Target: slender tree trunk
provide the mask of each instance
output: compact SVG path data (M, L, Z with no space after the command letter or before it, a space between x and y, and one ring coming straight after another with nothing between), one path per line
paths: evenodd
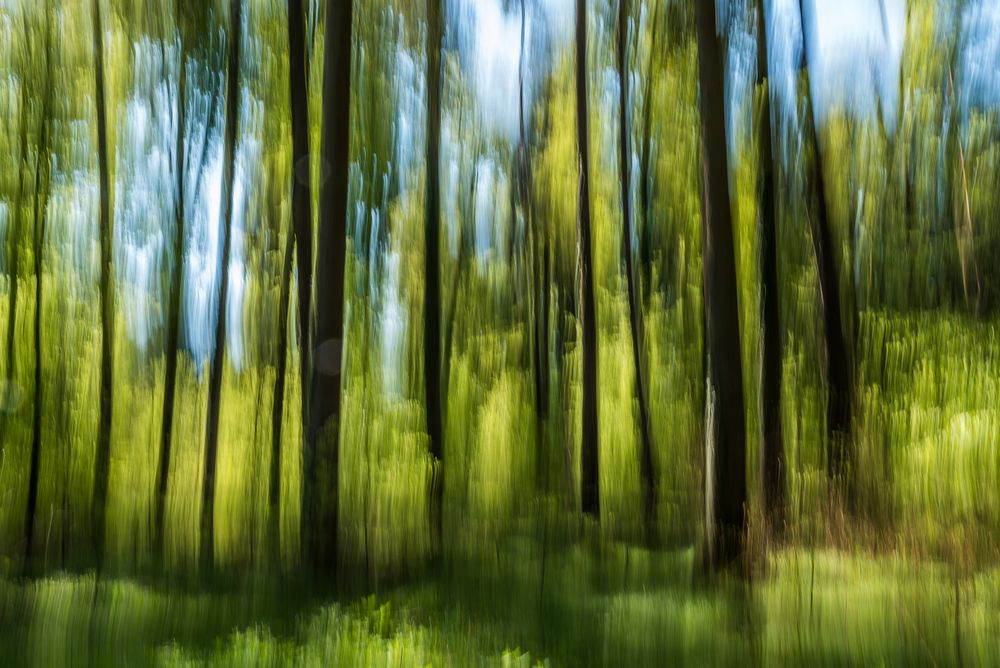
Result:
M621 180L621 195L623 222L621 256L625 268L635 380L634 390L639 412L641 442L640 459L640 475L643 485L646 528L651 540L656 528L656 488L653 467L653 452L651 428L644 375L643 354L643 320L637 292L632 246L631 173L631 146L628 122L629 115L628 96L627 38L629 11L628 0L619 0L617 51L619 86L619 149Z
M293 267L293 254L298 248L299 266L298 320L300 339L300 378L303 436L308 437L309 386L311 350L310 336L312 276L312 226L309 140L308 85L304 18L301 0L288 0L287 23L289 47L289 85L293 157L292 198L292 227L287 234L282 266L276 372L272 412L272 440L269 497L272 551L277 561L280 557L282 433L285 391L291 274Z
M316 272L316 353L313 358L308 433L305 442L303 482L303 532L309 557L315 567L332 567L336 565L339 518L339 441L340 397L344 331L345 268L347 232L350 124L351 47L353 0L327 0L326 15L327 22L324 58L322 160L331 170L330 177L323 183L320 193ZM320 486L317 479L319 438L322 429L327 443L323 470L328 503L320 504ZM309 299L309 294L303 295L300 283L300 299ZM300 262L312 262L300 254ZM300 228L301 235L307 236L306 230ZM310 345L304 338L303 347ZM300 265L300 272L308 269Z
M548 416L549 391L548 330L545 314L548 308L547 296L548 292L547 274L543 268L544 249L542 243L543 232L538 224L533 205L531 156L526 118L524 84L526 16L526 0L521 0L521 18L519 76L519 161L518 170L519 192L527 230L527 237L530 245L529 256L532 284L532 302L531 306L533 337L532 346L536 424L536 479L539 489L547 482L543 478L543 462L546 458L544 439L545 426Z
M638 286L643 298L646 308L649 308L649 299L652 293L652 222L651 217L652 199L651 186L652 130L651 114L654 74L653 70L654 54L658 48L659 2L654 2L651 11L652 30L651 45L647 59L645 92L643 98L643 134L640 155L640 180L639 205L642 228L641 233L640 254L642 278Z
M24 530L25 544L24 571L29 573L33 550L34 527L36 515L40 466L43 396L42 376L41 323L43 308L43 264L46 235L45 219L47 214L48 192L51 170L48 128L52 92L49 11L45 8L45 42L44 53L46 77L40 121L40 139L37 151L34 190L34 263L35 285L34 352L34 388L32 429L27 498ZM46 191L43 193L43 172Z
M443 488L444 484L442 402L441 383L440 326L441 318L439 260L440 250L440 212L439 169L441 106L441 58L443 25L441 0L426 0L427 20L427 69L426 74L427 106L425 246L424 320L425 388L426 416L430 451L436 467L432 485L431 516L432 532L438 545L441 541Z
M180 320L180 309L183 275L185 212L185 146L184 135L186 112L186 52L183 37L181 35L178 80L178 94L177 101L178 117L175 156L176 190L174 243L173 248L174 267L170 286L165 361L164 388L156 495L154 499L155 508L154 521L154 553L163 560L165 511L169 477L178 357Z
M763 0L756 0L758 86L763 96L758 127L759 137L759 176L761 184L760 201L761 267L762 280L761 308L763 351L761 385L763 442L762 447L762 472L764 512L773 530L780 531L784 522L785 502L785 457L782 434L781 409L782 363L778 266L777 223L774 157L772 145L771 116L766 14Z
M103 30L99 0L92 0L95 68L95 89L100 194L99 203L99 230L101 249L100 296L102 328L102 339L98 435L97 440L92 508L93 541L98 561L102 558L104 549L106 504L110 463L111 432L113 403L112 389L113 375L113 352L115 321L111 270L112 266L112 238L113 234L110 207L110 185L109 180L106 96L104 78Z
M7 271L9 286L7 331L6 336L6 363L4 370L9 385L6 391L11 392L10 388L16 386L18 376L16 366L16 358L15 354L20 253L22 218L22 208L24 193L24 169L26 165L28 113L27 96L22 87L21 96L21 115L19 121L19 136L20 148L16 164L18 185L13 207L11 224L7 234L8 250L8 262ZM0 416L0 443L5 443L11 419L10 415L5 413Z
M290 287L296 234L290 229L287 234L283 256L281 285L278 310L279 314L278 335L276 346L276 374L273 392L272 415L272 441L269 486L269 510L271 551L276 564L280 563L281 545L281 520L282 434L284 407L285 381L287 370ZM308 386L303 385L304 391L302 397L303 405L308 402ZM304 407L303 414L308 411Z
M183 293L184 251L186 212L184 207L187 196L184 187L187 170L186 162L188 158L184 135L186 124L186 73L185 69L186 53L183 36L181 36L180 72L178 90L178 133L175 158L177 185L177 203L175 211L175 233L173 251L176 264L171 280L168 319L168 336L165 354L165 373L159 456L154 521L154 550L162 560L165 535L165 519L171 457L177 370L180 356L180 343L181 305ZM207 145L212 131L218 97L217 91L213 85L211 93L206 128L200 150L200 162L192 199L196 201L201 187L208 156Z
M704 315L707 361L707 390L706 395L707 427L706 441L707 560L711 570L736 566L742 558L746 525L745 423L735 257L728 177L726 133L721 54L716 31L715 2L697 2L697 20L703 171L702 244L704 279Z
M473 252L470 241L464 230L465 220L471 220L475 206L476 189L477 179L477 170L473 168L470 180L469 195L469 205L466 210L463 206L463 225L458 227L457 260L448 301L447 316L444 323L443 340L443 348L442 385L446 392L450 385L450 379L454 332L457 319L457 305L462 281L465 274L468 261ZM448 416L447 402L443 408L445 424ZM474 220L471 226L474 230Z
M235 164L235 149L238 126L241 38L241 0L231 0L228 39L228 64L223 166L222 199L224 207L222 256L219 269L220 277L214 344L209 379L201 517L200 561L203 572L214 570L214 517L215 487L222 377L224 369L226 334L226 307L228 299L228 278L231 249L232 224L234 204L233 187Z
M19 131L20 151L17 165L18 173L18 187L11 227L8 233L9 257L8 274L10 284L5 372L10 382L15 382L17 377L15 365L16 325L19 275L22 208L24 189L24 169L27 151L27 129L29 116L27 112L27 96L22 92L21 100L22 108Z
M27 96L23 87L20 92L19 147L18 159L15 164L17 171L17 189L11 215L11 223L7 233L8 255L7 273L9 286L6 343L6 355L4 371L8 384L7 392L12 392L17 383L16 355L15 354L20 253L22 218L22 208L24 193L24 169L26 165L28 113ZM0 443L6 443L11 416L5 413L0 415Z
M839 272L834 251L834 235L829 219L829 210L823 166L822 152L817 130L808 75L810 70L805 14L800 0L800 13L804 39L803 57L807 79L805 89L809 101L806 122L808 138L814 148L813 180L818 206L813 233L813 241L816 253L825 326L826 368L829 387L827 402L827 419L828 441L827 474L832 479L842 479L848 463L853 399L852 358L844 329Z
M958 130L957 118L952 124L953 128L949 135L949 140L957 151L961 200L954 208L962 210L960 214L953 213L957 249L959 256L965 302L967 307L971 305L977 311L981 292L979 269L972 243L973 239L973 230L964 147ZM946 75L949 98L954 109L959 108L954 86L951 62L948 62Z
M581 453L581 503L583 512L598 518L600 514L597 379L597 329L592 264L589 179L589 142L587 76L587 0L576 0L576 53L577 123L579 159L578 230L581 311L580 316L582 335L582 410Z

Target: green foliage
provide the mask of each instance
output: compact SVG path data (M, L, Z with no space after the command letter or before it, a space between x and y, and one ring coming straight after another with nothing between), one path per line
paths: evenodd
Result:
M997 534L1000 530L1000 336L997 332L1000 165L996 110L954 108L947 79L961 41L940 30L945 5L909 3L898 120L830 111L820 131L821 152L801 141L803 127L775 125L776 165L779 327L765 334L761 324L760 151L752 132L738 131L730 166L743 364L730 375L745 389L751 516L759 511L761 337L779 336L783 358L782 410L788 507L785 546L764 540L755 522L748 531L756 581L690 586L703 535L704 417L703 283L697 53L687 4L633 2L629 62L635 77L628 105L643 332L641 362L647 380L661 545L645 548L638 421L623 260L614 55L614 2L590 2L589 121L597 337L601 518L579 518L581 377L577 229L579 184L573 44L556 43L526 119L526 154L492 129L467 65L447 41L443 62L442 240L445 438L443 463L428 455L422 359L425 167L423 157L424 8L401 0L354 0L345 346L339 431L319 434L318 504L337 511L338 570L338 603L313 588L302 561L302 409L297 290L284 314L278 305L290 222L291 162L286 10L282 0L247 0L239 133L244 193L241 355L225 352L215 510L216 584L198 581L207 363L183 349L179 357L162 552L154 549L152 530L164 393L166 295L161 290L190 257L172 257L172 240L152 254L155 278L148 290L118 279L118 305L149 304L149 344L135 342L123 308L116 308L113 422L105 558L94 575L90 529L100 356L93 61L89 4L10 1L0 4L0 98L0 212L0 370L0 663L45 665L96 662L179 665L737 664L952 663L988 663L997 656ZM209 122L211 91L222 83L228 3L102 0L113 193L136 169L120 146L131 139L129 101L148 98L150 114L168 117L177 109L154 102L159 85L174 90L181 43L187 56L189 146ZM807 176L821 157L856 385L849 497L839 506L826 476L827 402L823 313L813 236L816 206ZM309 43L311 179L314 211L330 168L321 163L323 32ZM21 580L34 407L40 407L38 503L31 528L40 578ZM281 420L280 547L269 549L272 420ZM173 239L173 192L141 203L145 233ZM535 397L535 321L544 306L547 396ZM441 536L430 520L434 478L445 485ZM271 415L279 359L287 361L283 415ZM758 123L763 85L742 103ZM278 347L280 326L288 326L288 347ZM648 174L640 155L649 140Z

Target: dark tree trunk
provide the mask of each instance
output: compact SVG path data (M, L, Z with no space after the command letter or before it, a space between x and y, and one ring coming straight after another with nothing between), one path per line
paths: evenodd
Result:
M849 452L853 397L852 358L844 328L839 273L834 250L834 235L829 219L829 210L823 166L822 152L817 130L809 82L809 52L805 26L805 14L800 0L800 16L803 29L803 59L807 79L805 89L809 101L806 122L808 138L814 148L813 181L818 206L812 238L816 253L825 326L826 368L829 387L827 402L827 425L828 435L827 474L832 479L839 480L845 475Z
M10 284L5 374L10 382L16 382L17 376L15 366L16 325L19 275L22 209L24 190L24 168L26 164L27 144L27 130L29 115L26 111L22 111L19 131L20 151L17 165L18 175L18 187L11 227L8 235L9 257L8 272ZM21 101L23 110L27 109L27 96L22 92Z
M102 340L99 405L99 418L92 504L92 521L94 546L99 561L104 550L105 516L109 474L113 401L112 393L113 371L113 351L115 320L113 304L112 267L112 224L110 212L110 191L109 178L103 48L103 31L99 0L92 0L93 18L95 70L95 89L100 194L99 201L99 231L101 248L100 297L102 328Z
M549 392L548 329L546 317L548 309L548 278L543 266L544 262L543 232L535 215L532 188L531 147L529 143L526 116L524 86L526 14L526 0L521 0L521 56L519 64L519 122L518 175L520 202L525 221L527 238L530 245L529 256L532 285L532 349L536 422L536 480L540 489L546 482L543 473L543 462L547 460L544 439L545 424L548 417Z
M311 365L311 391L308 428L303 457L303 533L309 558L315 567L332 568L336 564L338 528L340 395L344 330L344 306L349 164L351 47L353 4L352 0L327 0L327 33L324 56L322 161L331 170L320 191L316 273L316 348ZM324 469L327 503L321 504L318 480L318 443L321 429L328 443ZM300 240L311 233L304 225L296 230ZM311 265L312 260L303 256L300 248L299 261ZM300 326L308 333L309 325L300 321ZM309 294L302 295L300 282L300 299L309 300ZM312 345L303 336L302 347ZM300 265L299 272L308 271L308 267Z
M180 36L180 64L178 76L178 118L175 154L176 192L173 256L175 264L170 286L166 344L164 388L156 495L154 501L155 507L154 522L154 553L162 559L166 499L168 487L172 440L180 325L180 308L183 277L185 210L185 150L184 133L186 113L186 70L185 65L186 53L183 36Z
M290 229L287 234L283 255L281 274L281 282L278 311L279 315L278 334L276 345L276 364L272 406L272 440L269 485L269 513L271 550L276 562L280 561L280 552L282 451L281 447L284 409L285 381L287 370L290 287L296 234ZM303 383L303 427L307 426L304 420L307 413L308 393L308 386ZM305 341L306 337L302 335L300 340ZM300 356L305 356L304 347Z
M272 549L275 557L280 557L282 434L286 377L290 289L294 253L297 248L299 264L298 325L300 340L300 354L301 422L304 436L308 438L309 384L311 362L310 321L312 282L312 231L310 154L309 150L308 75L303 9L301 0L289 0L287 7L287 24L289 47L289 94L292 129L293 166L292 187L292 227L287 233L282 266L276 369L272 411L272 441L269 495Z
M643 340L643 321L637 291L632 249L631 158L628 95L627 36L629 11L628 0L619 0L617 51L619 86L619 148L623 223L621 253L625 270L635 379L634 390L639 412L641 442L640 447L640 474L643 486L645 519L648 533L651 539L656 527L656 489L653 468L653 452L651 428L647 401L642 350Z
M458 237L456 265L448 299L447 316L444 323L443 338L443 350L442 385L446 394L450 384L451 362L455 327L458 315L457 306L462 280L465 275L467 263L474 251L471 241L464 228L465 221L471 221L470 228L475 229L475 223L472 217L475 210L475 203L477 179L477 171L474 166L471 173L468 201L468 206L463 208L463 224L458 227ZM444 420L447 424L448 407L446 402L444 408ZM460 160L460 165L464 160L464 156Z
M721 55L716 30L715 2L697 2L697 21L703 170L702 243L704 278L704 316L708 386L706 392L707 425L706 448L707 564L712 570L737 566L742 558L745 537L747 496L745 470L746 442L736 271L728 178L726 131Z
M597 380L597 329L592 264L589 179L589 142L587 76L587 0L576 0L576 53L577 123L579 159L578 229L580 286L582 343L582 420L581 443L581 505L584 513L597 517L600 513Z
M200 560L203 572L210 572L214 567L214 515L215 485L222 378L224 369L226 332L226 307L228 299L228 273L231 250L232 222L234 205L233 186L235 163L235 148L238 124L241 36L241 0L230 0L230 23L228 33L228 59L226 109L223 164L222 199L224 205L223 242L220 269L220 278L214 344L209 379L201 517Z
M40 138L36 157L34 192L34 263L35 285L34 352L34 387L32 429L27 498L24 529L25 545L24 572L29 573L31 565L40 468L42 417L42 376L41 327L43 296L43 281L42 277L46 230L45 219L47 214L48 194L51 167L49 153L48 127L52 93L50 43L51 38L48 9L45 9L45 42L44 53L46 77L40 120ZM43 193L43 171L45 188Z
M643 301L648 309L649 305L649 298L652 292L652 223L651 219L652 197L651 186L652 132L651 112L654 74L653 69L653 55L656 51L659 22L659 2L654 2L651 11L652 28L650 52L647 59L645 92L643 98L643 134L640 155L640 173L639 204L641 221L640 254L642 279L637 287L642 294Z
M180 343L181 305L183 289L183 266L186 213L184 205L187 196L183 187L187 169L184 130L186 126L186 72L183 67L186 57L185 39L182 33L180 38L181 64L178 91L178 133L175 160L178 201L176 211L174 246L173 251L176 265L171 279L167 345L165 351L165 374L156 498L154 520L154 551L162 558L165 527L166 500L169 482L177 371L180 354ZM212 86L206 127L200 150L200 162L193 199L196 200L201 189L202 181L208 158L207 146L214 124L216 106L219 98L216 87Z
M773 530L780 531L784 522L785 499L785 457L782 434L781 411L782 364L778 267L778 258L774 155L772 145L770 90L768 65L766 14L763 0L756 0L757 27L757 55L758 85L763 95L758 128L759 151L761 262L762 285L761 296L761 308L763 352L761 384L763 441L762 446L762 477L764 512Z
M440 247L440 207L439 170L441 103L442 0L427 0L427 69L426 73L427 109L425 243L424 325L425 387L426 416L430 451L436 466L432 487L431 522L436 544L440 543L443 493L443 439L441 379L440 330L441 315L439 261Z

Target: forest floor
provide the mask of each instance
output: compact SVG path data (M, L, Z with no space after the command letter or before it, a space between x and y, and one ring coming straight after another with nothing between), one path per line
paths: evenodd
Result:
M985 665L1000 660L1000 569L959 575L949 566L894 554L878 555L829 549L787 548L772 555L765 572L749 581L727 580L706 584L693 577L693 551L655 553L619 546L602 548L600 555L577 546L549 556L544 586L538 572L529 575L516 550L498 553L492 563L449 568L451 575L386 589L380 595L324 597L292 586L281 589L257 587L204 591L84 575L57 575L32 581L0 580L0 664L48 666L91 664L144 665L315 665L319 666L394 665L706 665Z

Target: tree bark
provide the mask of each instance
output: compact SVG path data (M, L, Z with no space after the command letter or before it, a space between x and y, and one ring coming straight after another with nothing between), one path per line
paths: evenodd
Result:
M338 529L340 392L343 354L346 244L347 235L350 119L352 0L327 0L327 22L324 57L322 161L332 170L320 190L318 233L317 237L315 339L318 343L311 362L311 384L308 431L304 446L303 470L303 533L309 558L315 568L332 568L336 566ZM322 505L317 475L319 462L319 437L322 429L328 440L325 469L328 503ZM296 232L304 237L309 235L302 225ZM300 253L299 261L312 263ZM309 300L309 295L303 295L300 283L300 297ZM302 346L311 345L304 335ZM310 326L300 320L307 332Z
M178 117L175 153L176 191L175 218L175 230L173 254L175 264L170 286L165 359L164 389L160 441L154 521L154 553L163 558L165 510L169 478L179 342L181 296L183 281L184 236L185 220L185 146L184 135L186 112L186 53L183 35L181 35L178 80Z
M853 377L852 358L845 333L840 290L840 274L834 251L834 235L830 223L821 145L819 140L809 81L809 56L803 0L800 0L800 16L803 29L803 61L805 66L808 112L805 120L808 139L814 148L813 181L818 207L812 236L817 260L821 297L825 326L826 368L829 387L827 402L827 425L828 435L827 474L831 480L840 480L845 475L849 452L853 397Z
M706 436L707 566L712 570L738 566L743 554L746 527L745 424L736 270L728 177L726 133L721 54L716 31L715 2L697 2L697 21L703 169L702 219L702 245L704 280L704 317L707 359Z
M183 133L186 125L186 72L183 64L186 60L185 38L182 33L180 38L182 70L179 74L178 133L175 160L178 205L175 212L174 258L177 263L171 281L168 320L168 338L165 353L165 373L158 470L154 520L154 550L161 558L164 544L166 505L169 481L176 386L177 368L180 356L180 344L181 304L183 293L183 266L186 214L184 203L187 197L184 187L188 157ZM213 86L210 95L209 109L199 155L201 156L192 199L196 202L200 191L208 158L207 145L214 126L215 113L218 97L217 88Z
M107 136L107 117L104 76L103 31L99 0L92 0L95 68L95 89L100 194L99 203L99 230L101 249L100 296L102 331L99 414L92 507L93 516L92 520L94 547L99 562L103 555L105 532L105 517L110 461L111 433L113 404L112 386L113 378L113 352L115 321L112 279L112 240L113 234L110 210L110 193Z
M272 410L272 443L269 488L270 536L274 558L280 559L282 451L282 436L287 360L290 290L294 254L298 250L299 281L298 300L298 324L300 343L301 424L304 438L308 438L311 353L312 229L308 96L308 69L302 0L287 0L287 25L289 48L289 99L292 130L293 165L292 184L292 227L287 233L282 266L279 311L276 370Z
M639 206L642 226L640 240L640 255L642 279L637 287L642 294L644 305L649 309L649 299L652 293L652 223L651 218L652 198L651 185L652 131L651 112L654 75L653 70L653 56L656 51L659 25L659 2L654 2L651 11L652 30L650 51L647 58L645 91L643 98L643 134L640 152L640 171Z
M228 34L228 67L222 186L222 200L224 204L223 239L215 337L209 379L201 517L200 561L203 572L211 572L214 568L214 515L215 487L222 377L224 369L226 334L226 307L228 299L228 274L231 250L232 223L234 206L233 185L235 166L235 149L238 124L241 39L241 0L230 0L230 22Z
M952 121L953 128L949 134L948 140L957 151L961 197L961 202L955 205L955 209L961 209L961 214L953 212L956 242L960 263L964 298L967 307L971 306L974 311L978 311L981 292L979 269L973 246L973 230L964 147L961 140L957 119ZM946 70L948 95L953 107L957 110L959 103L955 92L951 61L949 62Z
M8 235L9 254L8 274L10 285L5 373L9 382L16 382L17 376L15 366L16 325L18 292L18 276L19 272L22 211L24 184L24 170L27 152L27 129L29 116L27 112L27 96L22 92L21 99L22 109L19 132L20 150L17 164L18 174L18 188L15 207L12 216L12 224Z
M628 97L627 36L629 12L628 0L619 0L617 51L619 86L619 147L622 214L623 226L621 245L622 261L625 269L635 381L634 390L639 411L640 435L640 476L643 484L645 518L647 534L652 538L656 527L656 488L653 467L653 452L651 428L644 375L643 354L643 320L637 292L632 246L631 171L631 158Z
M427 101L425 235L424 240L425 267L424 304L425 401L430 453L434 460L435 471L431 495L431 524L436 543L440 543L442 526L443 476L443 439L441 379L441 349L440 258L440 206L439 173L441 107L441 55L443 26L441 0L427 0L427 64L426 79Z
M30 452L28 486L24 528L25 548L24 572L29 573L33 551L34 525L36 512L41 450L42 386L41 326L43 297L43 262L46 232L45 218L47 214L48 192L42 190L42 176L44 171L45 189L49 187L51 167L49 152L48 126L52 92L51 69L51 40L49 11L45 8L45 40L44 53L46 77L40 120L40 139L37 151L34 190L34 245L35 298L34 339L34 388L31 448Z
M592 264L589 179L589 144L587 76L587 0L576 0L576 52L577 122L579 161L578 230L581 313L582 387L581 476L581 504L583 513L600 518L597 378L597 329Z
M457 310L457 305L463 278L466 273L466 265L474 251L470 237L465 231L465 226L471 222L471 229L475 229L474 217L477 179L477 170L474 162L469 185L468 207L462 207L462 224L458 227L457 258L448 301L447 316L444 322L443 337L443 348L442 385L446 392L450 385L451 365L455 327L458 315ZM448 418L448 407L447 401L443 407L445 424ZM459 164L464 164L464 150L463 155L460 159ZM462 125L460 121L460 136Z
M544 439L545 426L548 416L549 388L548 331L546 315L548 310L548 291L547 274L544 270L543 232L535 215L532 188L531 148L528 137L528 123L526 119L524 83L526 16L526 0L521 0L521 18L519 76L519 120L518 175L520 203L524 215L527 239L530 245L529 260L531 268L532 294L531 312L532 346L536 424L536 483L540 490L547 481L543 477L544 462L546 458Z
M761 294L761 311L763 352L761 384L763 442L762 447L762 475L764 512L773 530L780 531L784 522L785 502L785 460L781 416L782 359L778 267L777 222L774 166L776 159L772 146L771 113L766 14L763 0L756 0L758 86L763 95L758 128L759 151L761 262L762 287Z

